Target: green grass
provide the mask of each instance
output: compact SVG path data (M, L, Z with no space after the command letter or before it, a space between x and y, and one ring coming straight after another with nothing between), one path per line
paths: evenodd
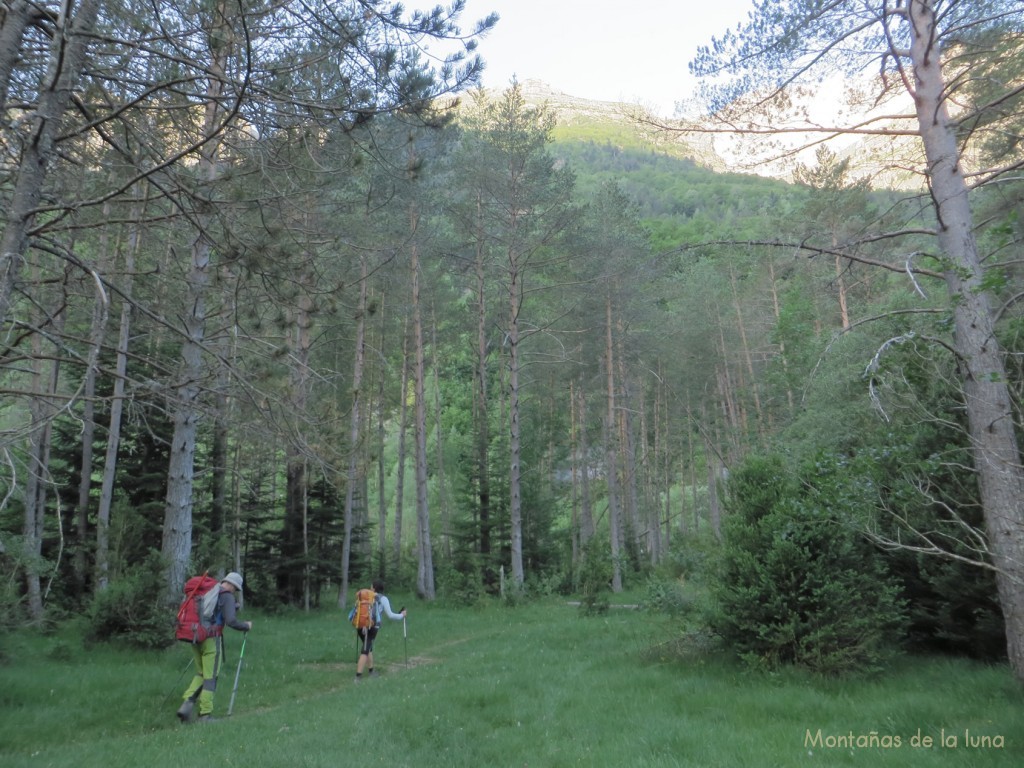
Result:
M1006 666L908 657L878 677L825 681L795 671L772 675L753 673L715 655L670 652L676 632L669 619L623 608L590 619L559 601L541 601L513 608L454 609L396 598L410 606L407 668L401 622L387 623L375 653L382 676L354 686L355 636L337 612L254 615L233 715L211 725L180 726L173 715L185 685L186 649L148 653L104 645L86 649L69 633L43 637L24 634L6 638L0 676L0 766L179 766L191 763L221 766L311 766L377 765L401 768L508 766L1018 766L1024 763L1024 695ZM216 699L216 715L225 716L233 684L240 636L229 633L228 657ZM900 737L900 747L847 748L842 740L872 737ZM964 744L964 729L974 736L1000 737L1004 746L974 747ZM936 741L931 748L910 745L917 730ZM938 744L942 730L959 738L957 748ZM822 746L806 742L820 730Z

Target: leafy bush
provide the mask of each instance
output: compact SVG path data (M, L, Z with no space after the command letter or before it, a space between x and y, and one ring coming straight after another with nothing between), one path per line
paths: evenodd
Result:
M482 604L489 598L481 576L479 564L467 558L456 567L448 560L440 558L435 560L435 586L438 599L445 605L470 606Z
M713 627L750 664L772 668L791 663L826 675L876 669L891 652L904 625L904 607L882 560L859 532L855 516L856 494L832 499L815 492L812 472L807 472L799 483L778 456L752 457L733 474L729 481L721 579L713 588L718 602Z
M686 592L683 581L677 580L673 581L651 578L646 585L646 596L644 600L644 608L674 616L685 616L693 610L694 604L692 596Z
M86 615L88 625L85 635L87 642L122 641L133 646L143 648L161 648L171 646L174 640L174 614L158 597L163 591L163 571L159 557L154 555L141 565L110 584L107 588L95 596Z

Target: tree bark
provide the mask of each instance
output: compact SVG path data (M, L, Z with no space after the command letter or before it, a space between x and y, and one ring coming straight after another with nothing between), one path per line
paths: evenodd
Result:
M487 364L489 353L487 334L487 307L485 257L485 238L482 221L482 202L478 194L476 204L478 226L475 241L475 270L477 301L477 359L475 405L478 522L479 538L479 551L482 563L484 584L492 586L497 578L491 567L490 557L491 551L490 443L489 377Z
M141 225L135 223L131 229L125 257L125 280L121 290L123 295L115 364L115 374L110 409L106 448L97 515L95 570L95 591L101 591L108 586L110 568L109 555L109 533L121 431L121 423L125 397L127 365L132 319L132 306L131 301L136 254L141 240Z
M386 473L385 454L387 410L385 406L385 388L386 376L382 365L378 375L376 396L378 417L377 422L377 485L378 507L378 557L381 576L386 576L387 568L386 532L387 520L386 487ZM380 331L378 348L382 350L386 348L384 307L384 295L380 297Z
M402 357L402 370L401 374L397 456L396 461L395 507L393 544L394 572L397 578L401 571L401 550L404 500L404 486L406 455L406 441L408 414L408 403L407 390L411 363L409 349L409 337L408 320L403 324Z
M359 479L359 461L361 424L362 383L365 361L365 320L367 309L368 281L368 267L365 253L360 254L360 285L355 340L349 432L349 452L346 476L346 487L344 513L344 532L341 571L342 584L339 607L344 608L347 604L347 594L349 586L350 554L351 550L355 509L354 504L356 485Z
M28 114L31 134L23 144L16 179L0 237L0 324L6 323L11 311L13 290L20 277L28 244L28 238L46 175L56 157L55 142L85 61L88 48L101 0L83 0L72 18L60 16L53 31L46 76L39 86L39 96L35 110ZM8 70L0 72L4 99L20 46L20 39L27 22L25 14L36 14L35 7L30 12L20 3L15 3L4 20L0 40L4 45L0 50L0 66ZM7 35L17 39L8 41Z
M4 14L0 22L0 114L7 114L7 97L15 68L23 56L23 41L24 35L30 24L41 16L42 12L38 6L28 0L11 0L4 5Z
M94 464L94 454L96 430L95 413L95 401L99 354L103 345L109 314L109 301L105 295L100 295L94 305L90 333L90 350L84 375L83 388L82 430L81 435L82 453L79 476L79 489L76 507L76 548L73 563L73 569L79 592L84 592L87 581L88 565L86 546L88 535L88 522ZM105 230L100 237L102 253L110 253L109 235ZM104 214L109 215L109 204L104 206Z
M962 372L968 423L989 545L1006 629L1009 661L1018 680L1024 681L1024 506L1024 472L1014 426L1014 411L1003 354L996 337L989 294L983 287L984 275L973 232L973 221L955 133L946 108L947 91L936 34L936 17L932 0L911 0L907 7L912 39L910 53L914 69L914 99L928 166L932 197L938 220L938 241L950 264L944 274L953 309L958 366Z
M29 406L31 421L28 445L28 461L24 499L24 544L26 591L29 615L34 622L40 622L44 617L44 597L41 580L43 562L43 539L45 531L46 487L49 480L49 460L54 410L53 404L59 375L59 358L55 356L48 360L42 353L42 334L34 334L33 339L33 393ZM54 324L61 322L59 316Z
M591 472L589 457L589 449L586 393L581 381L577 391L578 409L578 417L580 484L580 535L581 553L585 553L595 535L596 530L593 515L589 481Z
M612 578L612 590L616 593L621 592L623 587L621 564L621 525L617 476L618 470L618 461L615 446L616 408L612 299L609 293L606 298L606 342L605 346L606 380L606 410L603 432L609 518L610 545L613 573Z
M616 364L619 374L619 384L621 395L618 400L619 441L622 472L622 495L623 520L630 552L640 561L643 555L644 529L640 517L638 485L638 467L635 428L633 422L633 413L635 408L630 377L626 368L625 344L626 332L620 311L616 319Z
M176 390L161 553L168 566L166 586L168 602L173 604L186 578L191 553L193 518L194 465L200 413L200 383L204 375L203 348L206 333L207 311L206 303L211 278L213 243L205 228L211 219L210 211L201 211L198 217L198 230L191 247L185 304L180 382ZM203 117L202 135L208 140L199 153L199 175L209 188L219 175L217 159L220 150L216 139L219 117L225 109L221 101L229 48L230 30L223 1L218 7L216 27L207 31L211 50L208 84L208 94Z
M417 510L417 543L418 557L417 590L420 596L428 600L434 600L435 593L428 497L427 444L425 389L425 361L420 292L420 268L418 244L414 241L411 246L412 292L414 367L415 412L415 471ZM418 214L414 205L410 213L410 231L415 233L418 225Z
M517 255L511 247L509 253L509 273L508 296L510 312L507 339L509 354L509 395L510 509L510 544L511 566L514 588L522 590L525 578L523 563L522 541L521 451L519 375L520 371L519 348L520 336L519 319L522 297L521 285L522 275Z
M452 548L451 544L452 534L445 471L444 450L445 444L443 431L440 377L438 355L439 346L437 338L437 323L436 316L432 307L431 314L432 362L434 385L435 444L437 468L437 495L440 508L440 514L442 530L442 542L441 551L445 558L450 561L452 556Z

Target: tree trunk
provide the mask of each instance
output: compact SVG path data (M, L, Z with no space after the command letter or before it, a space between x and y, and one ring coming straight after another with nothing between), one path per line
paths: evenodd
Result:
M731 290L744 361L750 381L749 389L753 397L756 418L758 423L758 433L763 434L765 423L758 388L758 384L754 369L752 356L747 338L746 328L741 307L736 281L735 270L730 267L729 273Z
M409 351L409 336L408 321L403 324L403 346L398 433L398 442L396 464L395 505L393 546L394 569L395 577L399 576L401 569L401 552L406 454L406 441L408 414L408 403L407 390L411 363Z
M125 280L121 290L123 296L115 364L115 373L110 409L106 448L97 515L95 570L95 591L101 591L108 586L110 568L109 555L109 533L121 431L121 425L125 396L127 366L132 316L131 300L136 256L141 240L141 225L133 223L125 258Z
M3 5L5 13L0 21L0 114L7 114L7 97L15 68L22 59L24 34L31 23L39 21L42 14L40 7L28 0L10 0Z
M625 355L625 332L621 311L616 319L617 336L616 341L617 354L616 365L618 370L621 394L617 410L619 416L620 452L623 473L622 480L622 501L630 551L639 562L643 557L644 532L639 509L638 476L638 467L635 430L633 422L634 407L631 380L626 370Z
M54 411L53 402L59 375L59 356L43 356L41 334L34 334L33 339L33 393L29 406L31 417L28 450L28 463L24 496L24 546L27 604L30 617L35 622L41 622L44 616L44 597L41 580L43 562L43 539L45 531L46 486L49 481L49 459ZM60 324L63 313L54 322Z
M0 324L7 322L11 310L13 289L20 277L29 238L46 175L56 157L55 143L85 60L101 0L83 0L72 18L59 17L57 26L52 29L47 76L39 85L39 95L35 110L27 114L32 126L32 136L23 143L15 183L3 223L0 239ZM26 25L26 13L36 16L35 5L29 10L16 1L5 16L0 35L0 82L5 91L0 92L0 103L4 105L11 76L19 58L20 40Z
M509 252L509 325L507 331L507 341L509 353L509 431L510 473L509 477L510 509L510 549L513 584L517 592L523 588L524 578L522 540L521 454L519 372L520 367L519 352L519 314L521 306L521 274L515 252Z
M309 557L310 550L309 541L309 481L302 483L302 500L301 504L302 512L302 552L303 570L302 589L303 607L306 612L310 611L311 595L311 565ZM303 477L308 479L308 464L303 465Z
M206 301L211 279L211 258L214 245L205 228L211 217L211 211L201 211L198 217L198 231L192 245L183 312L184 322L180 382L176 388L161 554L168 565L166 586L168 603L175 603L180 589L186 579L192 544L194 476L194 462L200 415L200 382L203 378L203 346L206 330ZM209 188L219 175L217 159L219 145L214 139L217 131L218 119L224 108L221 100L229 45L223 39L213 42L212 38L222 33L229 36L224 8L219 7L217 29L208 30L212 52L202 134L209 140L200 151L199 174Z
M489 449L490 445L490 418L487 363L489 352L487 329L484 234L480 226L475 241L475 262L477 302L477 358L475 408L476 438L477 491L479 546L485 586L493 586L496 576L491 567L491 538L490 461ZM477 198L477 222L481 221L481 200Z
M452 534L445 473L444 450L445 444L443 431L440 378L438 356L437 325L436 316L432 307L431 314L431 330L433 354L432 361L434 384L435 444L437 467L437 477L438 499L442 530L442 552L447 560L451 561L452 553L451 542Z
M606 377L606 397L607 407L605 416L603 433L609 519L610 546L613 572L612 579L612 590L616 593L621 592L623 587L620 548L621 525L617 476L618 462L615 449L616 403L615 391L612 299L610 293L606 298L606 345L605 349Z
M795 412L794 397L790 380L786 346L784 341L779 339L779 358L781 362L783 372L788 410L791 417ZM776 327L781 322L781 312L778 294L778 284L774 268L774 263L773 259L768 259L768 265L770 281L773 311Z
M721 526L721 520L718 491L718 455L713 444L708 420L705 412L703 421L704 425L703 433L704 433L707 474L707 486L709 521L715 538L720 541L722 537Z
M359 471L360 434L362 429L361 416L362 384L365 361L365 320L367 309L368 281L368 266L365 254L360 254L360 287L357 314L352 385L352 401L350 411L349 440L349 452L346 476L346 488L344 512L344 533L342 553L341 575L342 583L339 607L344 608L347 604L347 595L349 584L349 571L355 509L354 500Z
M997 341L989 295L982 287L984 275L973 233L973 220L955 134L946 109L947 90L935 37L935 13L931 0L911 0L907 8L912 38L910 53L914 68L916 110L928 164L932 196L937 215L939 246L951 263L944 275L953 307L958 368L962 373L968 422L986 529L1006 630L1009 661L1018 680L1024 681L1024 506L1024 472L1014 428L1014 410L1002 351Z
M434 600L435 594L428 496L425 384L425 360L420 298L420 271L418 245L413 241L411 248L413 330L413 342L415 359L414 374L415 406L415 472L417 507L417 543L418 557L417 590L419 595L428 600ZM414 207L410 214L411 232L417 231L418 214Z
M592 505L589 482L591 471L589 457L589 449L586 394L581 382L578 391L578 406L580 470L580 537L581 551L585 553L596 532L592 509Z
M378 414L377 425L377 485L378 507L378 557L380 574L385 577L387 572L386 527L387 522L385 450L386 438L386 422L385 389L386 376L382 365L379 370L377 385L377 410ZM386 349L384 306L384 295L380 299L380 335L378 349Z
M90 335L90 349L84 374L81 442L82 454L80 465L78 497L76 507L76 548L73 563L73 569L79 593L83 594L86 587L88 570L87 548L89 507L91 499L92 477L94 469L94 447L96 433L95 410L96 381L98 374L98 359L102 348L109 316L109 301L105 295L100 295L94 304ZM110 253L109 235L105 229L101 235L101 253ZM109 204L104 205L104 214L109 217L110 209Z

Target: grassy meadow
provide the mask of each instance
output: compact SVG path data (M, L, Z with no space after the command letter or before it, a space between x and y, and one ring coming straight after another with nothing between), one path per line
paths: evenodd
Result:
M955 660L904 657L881 675L830 681L794 671L774 675L752 672L720 655L687 648L679 642L678 620L622 607L591 618L556 598L511 607L454 608L418 603L406 595L392 595L393 604L410 606L405 640L401 622L386 622L374 653L381 676L354 684L356 641L339 610L265 615L246 610L255 627L247 640L233 715L226 718L242 637L230 630L215 708L218 723L183 726L174 714L191 671L184 646L149 653L105 644L86 649L70 629L46 637L24 633L0 638L0 766L152 767L192 765L266 767L388 766L394 768L609 766L944 766L1024 766L1024 694L1006 667Z

